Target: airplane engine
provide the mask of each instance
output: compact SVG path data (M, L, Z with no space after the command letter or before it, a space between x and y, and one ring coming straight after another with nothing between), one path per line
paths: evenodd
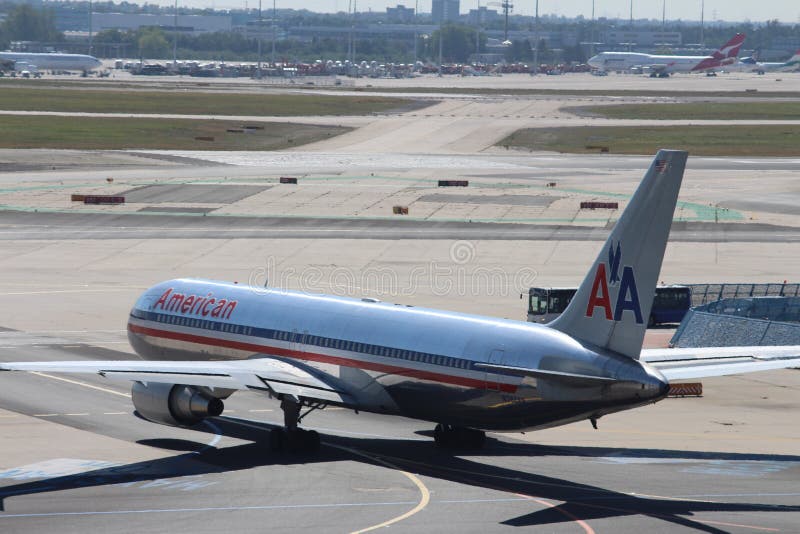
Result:
M225 407L221 398L211 394L207 389L177 384L134 382L132 389L132 400L135 408L141 416L150 421L171 426L192 426L207 417L219 416Z

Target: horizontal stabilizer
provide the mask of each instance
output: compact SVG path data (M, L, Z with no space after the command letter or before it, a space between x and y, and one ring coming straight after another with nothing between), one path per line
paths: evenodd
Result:
M669 381L729 375L786 368L800 367L800 346L746 346L742 347L715 347L672 349L646 349L642 351L640 359L659 370Z

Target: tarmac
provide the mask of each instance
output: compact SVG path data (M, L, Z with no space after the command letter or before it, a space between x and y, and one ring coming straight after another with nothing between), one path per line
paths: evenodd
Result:
M414 123L423 131L431 125L418 117L368 118L352 137L281 153L0 151L0 273L0 356L1 360L133 359L124 330L129 309L141 290L164 279L193 276L356 296L525 320L527 287L579 284L618 211L585 213L577 207L581 200L618 201L622 210L651 158L510 153L491 148L499 129L477 127L462 112L438 113L442 130L415 140ZM222 416L188 430L146 423L132 415L128 385L97 377L0 373L0 531L5 532L106 532L329 531L356 532L386 527L411 532L500 531L527 528L537 532L796 532L800 519L799 371L786 370L704 380L704 397L667 399L655 405L604 417L595 431L587 422L526 434L492 434L485 450L446 453L433 447L429 423L330 409L311 414L303 423L323 434L323 449L315 456L270 453L265 431L282 419L276 402L251 393L235 393ZM797 281L800 158L690 158L675 225L661 277L666 282ZM68 200L71 194L129 194L124 206L88 206ZM648 331L648 346L664 346L671 329ZM608 88L659 81L609 76ZM497 98L498 115L521 105L516 98ZM437 180L469 179L468 188L438 188ZM761 76L730 83L719 76L719 87L768 82ZM457 136L444 136L448 127L472 140L456 153ZM409 206L409 216L393 216L390 209L399 203ZM296 186L277 183L284 174L300 178ZM693 87L715 81L698 77L686 81ZM589 75L572 83L596 83Z

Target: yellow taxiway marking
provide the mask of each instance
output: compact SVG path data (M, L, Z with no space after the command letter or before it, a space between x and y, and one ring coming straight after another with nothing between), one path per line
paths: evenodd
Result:
M374 456L346 447L335 445L328 443L327 445L380 463L394 470L407 477L418 489L420 493L420 500L416 506L402 515L395 517L381 523L355 531L350 534L359 534L371 531L392 525L416 514L426 507L430 501L430 492L421 480L416 475L403 470L396 465Z
M92 385L87 383L69 379L61 377L54 376L46 373L38 372L32 372L32 374L77 385L89 388L124 397L129 398L131 397L130 394L125 393L110 389Z
M402 469L396 465L382 459L351 448L324 442L326 446L339 449L354 455L360 456L381 464L399 472L413 482L420 492L420 499L417 505L406 513L383 522L379 524L355 531L350 534L359 534L367 532L392 525L414 515L423 509L429 504L431 495L429 490L419 478L415 475ZM264 431L263 427L245 420L233 420L232 423Z

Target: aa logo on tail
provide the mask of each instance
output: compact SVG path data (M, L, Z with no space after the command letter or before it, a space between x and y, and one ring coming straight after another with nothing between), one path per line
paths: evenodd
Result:
M621 321L624 311L628 310L634 313L636 324L643 324L643 321L634 270L631 266L623 266L621 277L619 273L622 254L621 243L617 242L616 249L612 240L609 247L607 263L602 262L597 265L590 295L587 306L586 317L593 317L597 308L601 308L607 320ZM618 286L618 290L612 313L611 295L609 288Z

